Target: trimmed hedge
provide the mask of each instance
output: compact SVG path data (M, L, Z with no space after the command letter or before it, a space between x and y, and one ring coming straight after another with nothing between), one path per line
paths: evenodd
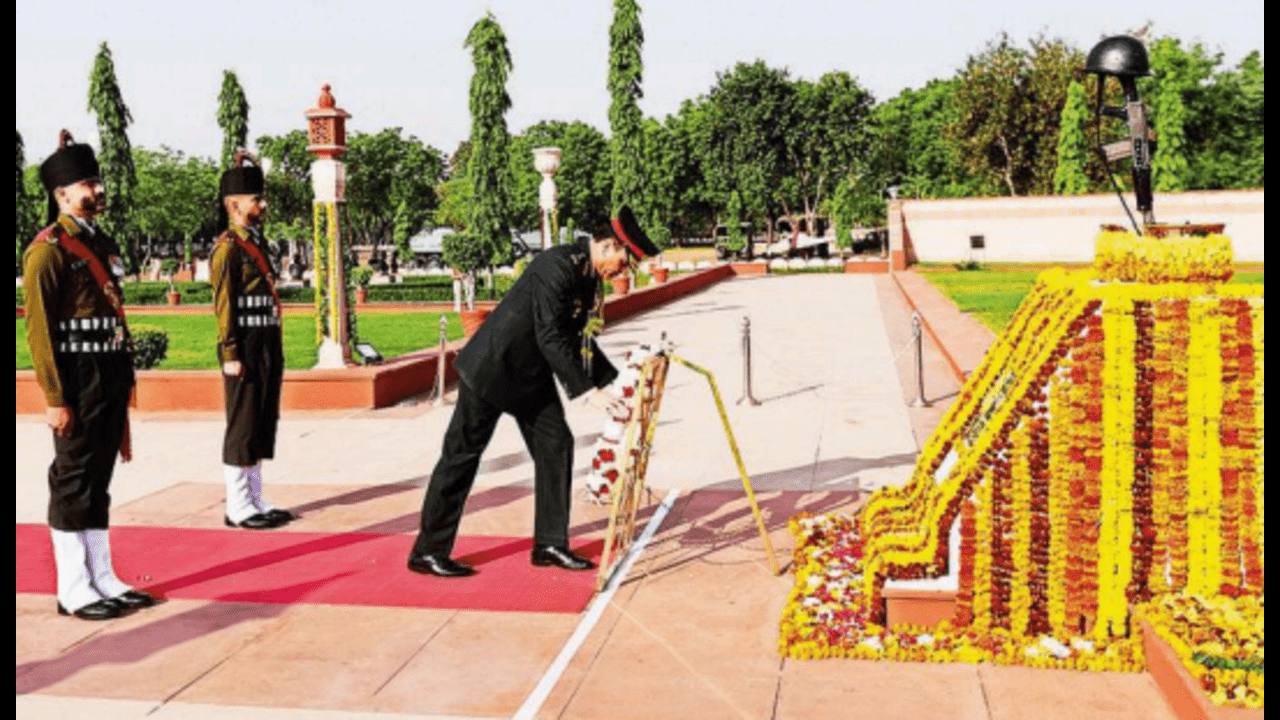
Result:
M145 324L138 324L130 327L130 333L133 339L135 352L133 362L135 368L140 370L153 368L161 364L166 359L169 342L168 330L157 326Z

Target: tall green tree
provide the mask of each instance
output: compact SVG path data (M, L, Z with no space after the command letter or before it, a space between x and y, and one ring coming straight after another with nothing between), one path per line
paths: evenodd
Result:
M651 207L664 219L672 237L681 238L710 235L717 220L716 213L721 204L711 198L703 172L706 145L703 141L705 120L707 115L705 99L684 101L677 113L667 116L660 125L654 120L646 120L645 167Z
M610 46L607 84L610 100L608 113L611 135L611 150L613 178L611 212L616 214L622 205L630 205L644 224L648 221L643 166L643 117L638 101L643 95L642 86L643 66L641 54L644 38L640 20L640 8L634 0L614 0L614 12L609 34Z
M804 215L811 232L816 232L816 215L827 202L838 180L867 169L872 143L869 120L875 98L846 71L833 71L824 75L816 82L800 79L795 82L793 121L785 130L787 171L780 198L787 214Z
M281 240L308 242L312 240L313 205L314 193L310 176L311 155L306 149L308 138L306 132L298 129L281 136L262 135L255 142L262 159L270 161L270 168L265 177L266 195L269 206L265 230L267 238Z
M480 244L489 263L491 294L493 290L492 265L509 263L512 253L512 239L509 227L508 131L505 115L512 104L505 85L513 65L504 32L491 13L487 13L471 29L463 46L471 50L474 70L470 85L469 106L471 116L469 174L472 195L470 218L466 232L467 240Z
M539 202L539 188L542 178L533 166L533 149L541 147L559 147L562 152L560 168L555 178L558 192L557 211L561 220L572 218L584 228L595 228L610 218L610 195L612 179L608 141L601 131L581 121L568 122L552 120L538 122L512 138L509 147L509 169L512 180L511 223L513 227L528 230L540 227Z
M134 206L134 193L137 183L132 150L126 127L133 121L117 82L112 55L107 43L103 41L95 58L90 78L87 108L96 115L100 146L97 155L108 200L106 211L99 220L103 228L121 244L127 272L136 271L135 228L128 221Z
M190 241L216 215L219 168L211 159L186 156L180 151L162 145L158 152L139 147L133 150L135 167L138 181L135 193L136 206L131 218L141 237L149 241L146 246L151 247L160 242L181 247L185 260L190 261Z
M785 69L769 68L761 59L751 63L739 63L729 71L717 73L717 81L706 99L706 113L700 125L704 177L711 197L718 199L717 207L722 209L733 191L739 192L745 215L767 227L772 238L772 219L781 208L779 192L790 168L788 154L788 130L796 121L795 85Z
M1086 168L1091 153L1086 133L1090 117L1087 97L1084 85L1078 81L1072 81L1069 87L1060 125L1057 147L1057 166L1054 173L1054 193L1059 194L1074 195L1088 193L1092 187Z
M1233 68L1225 67L1222 51L1211 51L1198 42L1185 46L1178 38L1160 37L1148 44L1152 76L1139 80L1140 95L1152 105L1152 120L1157 130L1159 144L1153 162L1162 165L1184 157L1187 165L1183 182L1172 181L1182 171L1163 168L1153 173L1153 179L1163 174L1168 182L1190 189L1224 189L1262 187L1264 172L1265 103L1263 89L1264 74L1260 53L1254 51ZM1163 116L1169 114L1179 115L1181 120Z
M960 150L944 131L955 115L954 98L959 78L932 80L918 90L908 89L876 106L871 117L874 139L872 170L859 178L858 191L867 195L865 200L881 200L885 188L897 185L899 197L910 198L960 197L978 194L980 183L960 161Z
M1024 195L1052 193L1056 163L1058 127L1070 80L1083 64L1083 54L1060 39L1032 38L1029 50L1016 46L1005 33L989 43L984 51L969 58L953 98L954 112L946 130L949 140L957 146L962 165L973 175L983 180L983 191L992 194Z
M400 223L410 237L428 223L438 204L435 187L444 176L445 161L443 153L411 136L403 136L401 128L388 128L374 134L354 133L349 138L345 161L348 167L346 224L354 243L378 246L394 242L396 222Z
M248 122L249 104L235 72L231 70L224 70L222 84L218 99L217 122L223 133L223 140L219 166L224 170L232 165L236 149L245 148L248 135Z

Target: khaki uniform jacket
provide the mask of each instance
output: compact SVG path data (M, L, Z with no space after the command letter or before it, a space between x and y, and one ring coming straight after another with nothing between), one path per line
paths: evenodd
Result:
M54 344L57 340L57 325L60 320L93 317L116 318L116 312L104 296L97 282L80 259L58 244L61 238L72 236L84 243L98 258L111 275L113 266L117 265L120 252L117 243L100 230L91 234L68 215L60 215L57 221L40 232L24 253L24 298L27 340L37 381L44 392L46 404L50 407L64 407L63 382L59 377L54 354ZM112 275L115 291L123 297L118 278Z
M239 334L237 324L238 297L246 296L255 297L259 303L274 304L273 278L263 276L253 258L238 247L233 236L237 236L257 245L267 256L262 240L245 228L232 226L218 237L212 254L210 271L213 288L214 311L217 321L217 349L220 362L241 361Z

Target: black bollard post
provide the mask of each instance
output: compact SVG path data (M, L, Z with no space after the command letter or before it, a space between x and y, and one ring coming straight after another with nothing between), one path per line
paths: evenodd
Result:
M743 377L743 395L738 400L736 404L741 404L745 401L752 405L761 405L760 401L753 396L751 384L750 322L749 317L744 316L743 323L743 360L744 364Z

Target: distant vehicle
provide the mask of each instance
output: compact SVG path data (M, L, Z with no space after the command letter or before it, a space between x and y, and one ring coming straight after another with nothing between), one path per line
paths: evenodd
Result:
M414 255L415 265L428 268L444 268L443 255L443 243L445 237L457 233L450 227L442 227L422 231L409 239L409 246ZM513 259L517 260L527 255L534 255L540 251L540 233L536 231L519 233L512 231L512 241Z
M860 238L854 239L849 249L854 255L867 254L884 255L887 248L888 228L871 228Z
M825 234L827 224L825 218L818 218L816 224L816 234L809 231L807 219L801 217L796 223L787 217L777 219L775 229L777 240L766 248L765 254L770 257L790 258L799 257L818 257L827 258L830 250L830 239Z

